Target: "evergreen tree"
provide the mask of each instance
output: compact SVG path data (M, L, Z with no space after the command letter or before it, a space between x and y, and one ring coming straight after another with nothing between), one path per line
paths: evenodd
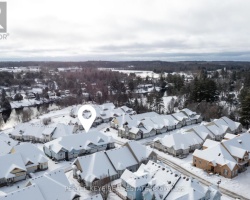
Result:
M250 122L250 94L249 92L241 103L240 117L240 121L242 124L243 125L247 127L248 128L249 128Z

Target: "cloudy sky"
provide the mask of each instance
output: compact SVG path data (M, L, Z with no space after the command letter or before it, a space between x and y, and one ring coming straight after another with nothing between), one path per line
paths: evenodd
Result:
M110 60L165 60L169 61L188 60L235 60L250 61L250 1L246 0L70 0L7 0L8 14L8 30L9 36L7 40L0 40L0 60L57 60L61 61Z

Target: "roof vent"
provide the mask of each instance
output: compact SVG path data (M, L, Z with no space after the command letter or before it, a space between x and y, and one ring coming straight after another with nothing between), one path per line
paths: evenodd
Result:
M238 140L239 143L242 144L242 140Z

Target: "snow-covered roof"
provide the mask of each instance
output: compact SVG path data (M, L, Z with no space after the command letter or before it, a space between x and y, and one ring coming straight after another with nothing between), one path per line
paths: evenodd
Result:
M203 199L205 198L207 193L210 189L209 187L205 187L204 185L200 184L198 180L191 178L183 176L182 176L177 183L175 187L178 188L183 188L180 190L177 191L179 192L172 192L168 195L166 199L168 200L172 199L179 200L186 200L184 199L192 200Z
M202 138L198 136L195 132L191 131L192 132L187 132L181 133L184 135L183 139L187 141L190 145L202 144L203 142Z
M119 148L106 151L102 152L97 152L93 154L85 156L79 157L72 164L79 163L78 168L80 176L85 180L91 182L96 179L100 179L108 175L112 176L117 174L117 170L124 170L128 167L135 165L140 163L139 162L143 160L147 160L148 156L153 152L143 145L134 141L132 141L127 143L123 146Z
M32 136L38 138L44 138L44 136L52 136L53 138L57 138L62 136L69 135L73 134L74 126L72 125L68 125L60 123L59 123L55 126L45 125L41 124L23 123L18 125L17 125L13 131L12 131L11 135L16 136L23 136L21 135Z
M42 151L32 144L30 143L23 143L25 144L18 145L14 147L13 146L12 153L16 153L16 152L20 153L22 158L25 165L30 162L31 163L33 163L33 165L38 165L39 163L43 163L48 162L48 159Z
M172 116L176 119L180 121L187 120L190 118L188 117L182 112L176 112L178 113L173 113Z
M87 150L92 148L91 145L95 145L98 146L108 144L113 142L113 138L111 136L107 136L100 132L96 131L90 131L92 132L84 133L72 134L72 135L61 137L51 141L44 144L44 146L50 149L56 153L58 153L62 148L68 150L69 152L73 150L75 150L75 151L84 149Z
M30 179L28 183L26 184L27 186L32 185L37 185L46 200L56 200L54 199L63 200L67 200L72 199L77 196L79 196L74 190L70 189L70 184L63 170L55 170L55 171L48 173L43 174L45 175L40 176Z
M19 170L27 171L23 161L20 153L15 153L13 154L9 154L2 156L0 156L0 179L3 178L10 178L14 176L11 172L16 168L21 169Z
M227 139L232 139L238 136L238 135L233 134L229 133L227 133L224 135L224 139L229 140Z
M108 172L110 176L116 175L117 173L112 165L109 160L105 152L97 152L95 153L90 155L79 157L72 163L80 162L79 163L81 167L81 171L80 174L81 178L89 182L91 182L96 179L100 179L104 177L104 176L108 176Z
M129 167L138 164L136 160L132 154L131 153L128 147L127 146L123 147L125 146L118 148L110 150L106 152L109 158L116 170L124 170Z
M224 125L218 126L214 124L211 123L211 124L206 125L206 126L210 131L211 132L215 135L217 136L221 136L225 134L228 129L229 131L229 127L226 126L223 128Z
M203 147L209 148L215 146L219 144L219 142L213 140L207 139L206 139L205 143L204 141Z
M233 131L237 130L241 125L239 122L236 122L232 120L227 117L223 116L225 117L220 118L222 119L228 124L229 128Z
M190 117L196 115L197 115L197 113L190 110L191 109L185 108L180 111L183 112L188 116Z
M216 166L218 164L224 166L222 165L227 165L231 171L232 171L237 164L236 160L235 160L223 146L223 145L219 143L220 144L211 147L204 150L200 150L196 149L192 155L203 159L208 161L212 164Z
M17 145L18 143L18 142L12 139L5 134L4 133L0 133L0 156L8 154L12 148L13 147Z
M250 133L244 133L239 136L225 141L223 141L223 145L227 148L231 155L232 155L239 158L243 158L246 152L250 151Z
M192 131L196 132L204 141L208 136L208 134L211 138L215 138L215 137L212 133L207 127L203 125L199 125L199 126L192 127L191 129L187 130L187 132Z
M35 199L38 200L48 200L46 199L45 199L38 186L34 184L34 185L29 186L7 194L1 197L1 194L0 196L0 200L29 200L33 200L35 196Z
M138 161L140 162L148 158L153 151L153 150L135 141L129 141L128 143L127 141L127 146L129 146L129 147L133 152L133 153L137 160Z
M167 147L169 148L173 148L175 150L185 149L189 149L191 145L187 139L186 140L186 135L187 135L188 138L188 134L187 134L183 134L178 132L170 135L167 135L161 139L159 140L162 145Z

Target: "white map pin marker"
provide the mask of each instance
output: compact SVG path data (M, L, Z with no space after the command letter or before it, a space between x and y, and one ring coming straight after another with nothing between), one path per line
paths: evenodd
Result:
M96 118L96 111L92 106L88 105L83 105L78 111L78 118L80 121L82 125L86 132L88 132ZM83 112L86 111L90 111L91 115L91 117L87 119L83 117Z

